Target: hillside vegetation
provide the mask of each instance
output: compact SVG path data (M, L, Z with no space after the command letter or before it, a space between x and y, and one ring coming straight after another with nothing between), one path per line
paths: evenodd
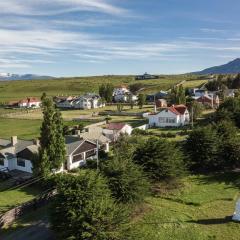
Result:
M68 78L64 78L45 80L36 80L6 81L0 82L0 102L7 102L11 100L16 100L30 96L35 97L40 97L44 91L50 96L61 95L77 95L82 94L88 92L97 92L100 85L104 83L112 83L115 87L122 84L129 85L140 82L144 85L143 93L152 93L161 90L166 90L170 88L174 85L183 81L198 80L199 76L185 75L167 75L165 76L160 76L159 79L147 80L135 80L134 76L108 76L88 77Z

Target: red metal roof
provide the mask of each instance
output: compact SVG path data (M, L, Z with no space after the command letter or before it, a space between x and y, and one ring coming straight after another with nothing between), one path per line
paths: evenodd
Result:
M107 125L107 129L112 130L120 130L127 124L123 123L111 123Z
M185 105L177 105L173 106L177 112L181 114L182 115L186 112L187 108Z

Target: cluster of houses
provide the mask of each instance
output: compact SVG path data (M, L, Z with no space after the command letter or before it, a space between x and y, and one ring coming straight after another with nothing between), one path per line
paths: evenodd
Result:
M41 106L41 100L37 98L33 97L27 97L29 98L25 98L18 101L12 101L8 103L8 107L17 108L40 108Z
M115 88L114 87L113 94L113 101L117 103L118 102L126 103L129 102L136 102L138 99L138 97L129 91L128 87L123 85L120 86Z
M57 107L63 109L84 109L82 110L91 109L95 109L100 108L105 106L105 103L104 103L99 95L92 93L87 93L87 94L80 96L76 97L68 96L67 97L59 96L54 97L54 101Z
M86 164L87 160L92 159L97 159L98 153L100 149L106 152L110 151L109 150L109 144L117 140L121 134L128 134L130 135L133 129L130 125L123 123L110 123L105 126L105 128L97 127L91 127L87 128L84 132L76 132L75 135L65 136L66 158L64 163L60 169L54 170L58 172L67 171L78 168ZM33 171L33 161L36 161L39 151L40 143L39 145L39 140L33 140L29 141L18 139L17 135L10 138L12 139L0 139L0 171L5 172L20 171L31 175Z

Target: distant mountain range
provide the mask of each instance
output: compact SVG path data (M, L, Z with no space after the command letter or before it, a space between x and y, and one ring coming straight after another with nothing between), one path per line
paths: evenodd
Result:
M226 64L209 68L206 69L198 72L194 72L193 74L203 75L214 74L235 74L240 73L240 58L238 58Z
M0 81L15 80L32 80L34 79L39 80L50 79L55 78L50 76L45 76L30 74L22 74L24 75L18 74L4 73L0 73Z

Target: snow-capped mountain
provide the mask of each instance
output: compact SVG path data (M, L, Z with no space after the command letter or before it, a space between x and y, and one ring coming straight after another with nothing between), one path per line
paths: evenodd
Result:
M37 79L35 80L39 79L38 80L44 79L48 79L55 78L50 76L45 76L30 74L25 74L21 75L21 74L3 73L0 73L0 81L13 80L30 80Z

